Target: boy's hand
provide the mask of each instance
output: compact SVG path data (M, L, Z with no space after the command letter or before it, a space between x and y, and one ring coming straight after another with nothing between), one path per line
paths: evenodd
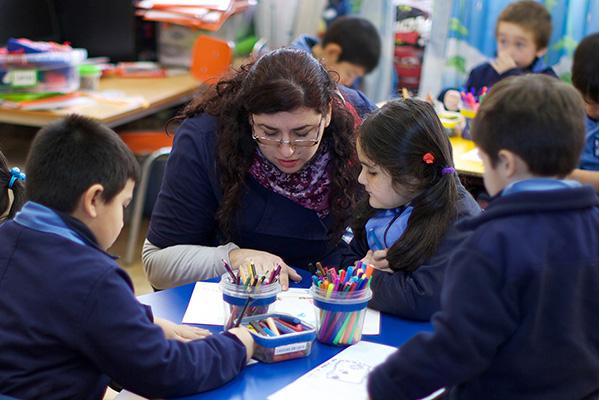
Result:
M229 330L228 332L235 335L244 345L246 349L247 356L245 361L247 362L251 359L254 351L254 341L252 336L249 332L245 327L236 327Z
M371 265L376 269L381 271L388 272L394 272L389 267L388 259L386 259L388 248L383 250L376 250L378 251L369 250L365 257L361 261L366 264Z
M230 251L229 256L232 266L237 269L241 265L253 262L258 272L264 275L277 266L275 265L281 265L281 271L279 275L279 281L283 290L287 290L289 286L289 278L298 283L301 279L301 276L292 268L287 265L280 257L267 252L249 249L235 249Z
M450 111L458 111L460 107L460 101L461 99L460 94L461 93L456 90L448 90L444 95L443 101L444 105L445 108Z
M155 324L161 327L163 331L166 338L171 339L177 340L183 342L187 342L193 340L202 339L212 334L211 332L205 329L199 328L193 326L187 325L179 325L167 320L160 318L155 318Z
M509 70L517 67L517 65L511 56L507 52L503 52L498 54L498 56L491 64L496 71L500 75Z

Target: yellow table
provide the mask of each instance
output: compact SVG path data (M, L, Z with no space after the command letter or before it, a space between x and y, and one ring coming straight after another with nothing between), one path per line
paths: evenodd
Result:
M453 149L453 156L456 170L459 174L477 177L483 177L483 163L476 155L475 145L473 141L464 139L460 137L450 137L450 141Z
M69 114L75 113L95 119L111 127L133 121L167 108L181 104L190 100L196 90L200 88L202 83L196 80L189 74L160 78L122 78L114 77L101 79L98 92L113 91L122 93L126 101L114 100L97 99L94 104L77 106L71 108L51 111L29 111L0 108L0 122L41 127L46 125L50 122L60 119ZM139 98L143 101L127 101L134 98Z

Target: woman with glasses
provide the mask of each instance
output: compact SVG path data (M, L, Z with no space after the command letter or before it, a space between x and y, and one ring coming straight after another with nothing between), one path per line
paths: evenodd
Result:
M353 130L355 119L328 73L318 61L305 52L289 49L279 49L265 55L253 64L244 66L233 76L223 79L209 91L189 104L180 118L184 120L177 130L159 196L155 206L143 252L143 262L149 280L155 288L165 288L217 276L225 272L223 259L234 268L251 260L258 267L270 269L278 264L282 266L281 284L286 288L289 279L298 280L299 276L290 266L305 268L311 262L332 260L346 245L340 239L349 220L358 188L357 179L359 166L355 155Z

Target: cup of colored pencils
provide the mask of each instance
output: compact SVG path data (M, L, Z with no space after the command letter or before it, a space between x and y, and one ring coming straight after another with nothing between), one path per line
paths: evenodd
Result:
M281 270L281 265L273 270L263 274L257 271L254 265L250 263L242 266L235 271L224 261L227 272L222 275L220 282L220 287L223 295L225 314L224 325L224 329L227 330L235 326L236 321L240 320L242 312L244 317L269 313L269 306L276 301L277 294L281 291L281 287L279 283L279 274Z
M317 338L321 343L343 346L351 345L361 340L363 325L368 303L372 296L370 285L372 266L352 266L345 269L324 268L317 263L317 273L313 277L311 291L316 312L317 328Z

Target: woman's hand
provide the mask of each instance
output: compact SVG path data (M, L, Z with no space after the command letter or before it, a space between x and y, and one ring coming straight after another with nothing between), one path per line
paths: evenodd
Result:
M388 272L393 272L393 270L389 268L389 264L386 258L388 248L383 250L376 250L378 251L369 250L366 255L361 261L365 264L373 266L377 270Z
M286 291L289 287L289 278L296 282L301 281L301 276L292 268L285 264L280 257L267 252L249 249L235 249L229 252L230 263L234 269L238 269L242 265L252 262L257 270L258 273L265 274L274 269L277 265L281 265L281 270L279 275L279 279L282 289Z
M211 335L211 332L205 329L199 328L193 326L187 325L179 325L165 319L159 318L155 318L155 324L162 328L164 334L167 339L174 339L183 342L187 342L193 340L202 339L206 337Z

